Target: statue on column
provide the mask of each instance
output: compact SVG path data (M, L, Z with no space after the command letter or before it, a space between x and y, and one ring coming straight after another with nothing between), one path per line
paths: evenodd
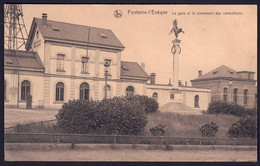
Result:
M173 45L171 49L171 51L174 55L176 52L178 46L179 48L179 55L181 52L181 47L179 45L181 42L182 41L178 39L179 32L180 33L182 32L184 35L184 30L183 32L182 28L178 28L177 24L178 26L178 23L176 19L173 21L173 27L171 31L170 30L169 35L174 32L175 36L175 38L176 39L172 40Z

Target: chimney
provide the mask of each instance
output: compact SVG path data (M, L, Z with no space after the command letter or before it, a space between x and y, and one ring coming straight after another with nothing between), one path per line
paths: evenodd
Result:
M143 62L141 62L141 66L144 71L145 69L145 63Z
M43 25L46 26L47 26L47 14L46 13L42 13L42 17Z
M202 70L199 70L198 73L198 77L201 77L202 75Z
M178 82L178 86L182 86L182 81L180 79Z
M187 81L185 81L185 86L187 86Z
M155 73L151 73L150 76L151 81L150 84L154 85L155 83L155 78L156 74Z
M167 84L171 86L172 84L171 83L171 79L169 77L169 83Z

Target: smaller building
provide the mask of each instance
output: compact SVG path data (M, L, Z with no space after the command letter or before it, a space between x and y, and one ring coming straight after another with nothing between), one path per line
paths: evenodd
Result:
M254 72L248 71L236 71L224 65L223 65L219 67L203 75L202 76L202 71L198 71L198 78L191 80L191 82L193 87L202 88L207 88L211 89L211 101L219 101L219 100L223 101L236 103L242 106L251 108L256 107L257 101L257 93L256 80L254 80Z

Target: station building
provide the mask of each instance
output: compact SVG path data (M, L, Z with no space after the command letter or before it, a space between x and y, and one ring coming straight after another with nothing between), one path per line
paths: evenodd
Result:
M105 88L105 71L107 71L107 97L120 96L128 96L134 94L145 95L152 97L158 101L162 111L187 110L195 111L206 110L211 100L211 90L203 87L192 87L184 86L179 83L178 77L173 78L173 82L168 84L156 84L155 79L155 74L148 75L143 68L136 62L121 61L121 55L125 47L111 30L99 28L49 20L47 18L47 14L43 14L42 18L34 18L31 27L25 51L4 50L5 64L4 86L5 90L5 107L14 107L25 108L28 94L32 95L32 107L36 108L57 109L61 108L62 104L74 99L101 100L104 98ZM173 73L179 72L177 68ZM110 64L106 68L104 64ZM179 63L176 59L174 63Z

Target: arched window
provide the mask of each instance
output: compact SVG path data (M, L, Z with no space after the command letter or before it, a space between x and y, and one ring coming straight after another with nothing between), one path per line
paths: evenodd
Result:
M107 98L111 98L111 89L110 85L107 85ZM106 90L104 85L104 97L105 95L105 90Z
M238 90L239 89L235 88L233 94L234 92L233 98L233 102L236 103L237 103L238 95L237 97Z
M199 96L197 94L194 99L194 108L199 108Z
M223 90L223 101L227 102L228 98L228 94L227 90L229 89L225 88Z
M4 80L4 100L6 100L6 80Z
M152 96L153 99L157 101L158 99L158 95L155 91Z
M30 95L30 82L27 80L26 80L22 82L21 87L21 100L26 100L27 99L27 95Z
M126 96L132 96L134 93L134 87L130 86L128 86L126 90Z
M248 89L244 89L244 105L247 105L248 103Z
M80 99L90 100L89 99L89 84L84 82L84 84L83 82L80 86Z
M64 84L62 82L58 82L56 85L56 96L55 100L58 101L64 101Z

